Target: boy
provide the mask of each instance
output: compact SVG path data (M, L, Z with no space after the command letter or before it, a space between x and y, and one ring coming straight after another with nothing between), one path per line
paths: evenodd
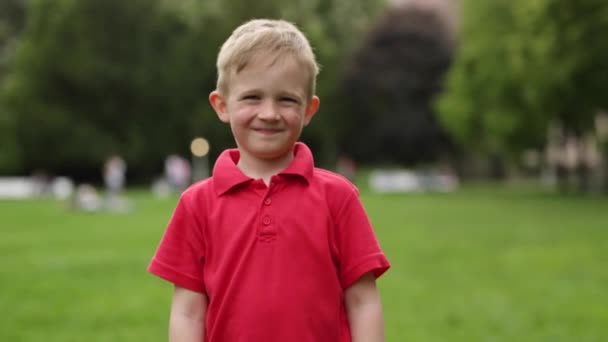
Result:
M252 20L237 28L221 48L217 61L218 73L217 89L210 94L209 99L220 120L230 125L238 149L224 151L217 160L211 178L195 184L183 193L148 271L175 284L171 309L169 334L171 341L239 342L306 341L322 342L383 341L383 316L375 279L390 267L378 243L354 186L343 178L331 172L315 168L310 150L298 141L303 127L309 123L319 107L319 99L315 94L315 80L318 70L314 55L306 37L293 25L283 20Z

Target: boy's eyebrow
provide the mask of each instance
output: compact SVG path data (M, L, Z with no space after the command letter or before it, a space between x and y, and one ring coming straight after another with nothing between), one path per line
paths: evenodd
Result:
M281 91L280 93L279 91L279 96L286 96L297 97L299 99L305 98L299 92Z
M263 91L260 89L256 88L253 88L249 89L237 89L239 90L235 93L240 96L255 93L260 93Z
M296 97L301 100L305 98L306 97L302 94L304 93L296 92L284 91L280 91L279 93L278 91L278 96L287 96ZM250 94L256 94L263 93L265 92L261 89L257 88L253 88L249 89L245 89L241 91L237 92L239 96L242 96Z

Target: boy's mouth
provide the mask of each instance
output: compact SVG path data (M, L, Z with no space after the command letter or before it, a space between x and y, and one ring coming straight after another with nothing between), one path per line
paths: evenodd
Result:
M278 133L282 131L281 129L275 128L265 128L261 127L263 128L255 128L253 129L254 131L264 135L270 135Z

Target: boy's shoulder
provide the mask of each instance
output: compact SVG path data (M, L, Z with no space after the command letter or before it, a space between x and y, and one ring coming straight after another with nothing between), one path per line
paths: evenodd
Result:
M190 201L199 199L202 197L206 197L213 193L213 176L205 179L198 181L192 184L181 193L180 198L183 200Z
M314 178L324 190L331 194L346 196L352 195L353 193L358 194L358 190L356 186L349 180L345 177L337 173L325 169L314 167Z

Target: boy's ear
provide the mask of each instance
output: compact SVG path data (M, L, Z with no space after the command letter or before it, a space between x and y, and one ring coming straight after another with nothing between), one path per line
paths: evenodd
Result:
M319 97L315 96L311 96L313 97L310 99L305 111L304 120L304 126L308 125L318 110L320 105L320 101Z
M221 121L225 123L229 123L229 116L227 112L226 103L225 99L219 91L215 90L210 93L209 97L209 101L211 105L215 111Z

